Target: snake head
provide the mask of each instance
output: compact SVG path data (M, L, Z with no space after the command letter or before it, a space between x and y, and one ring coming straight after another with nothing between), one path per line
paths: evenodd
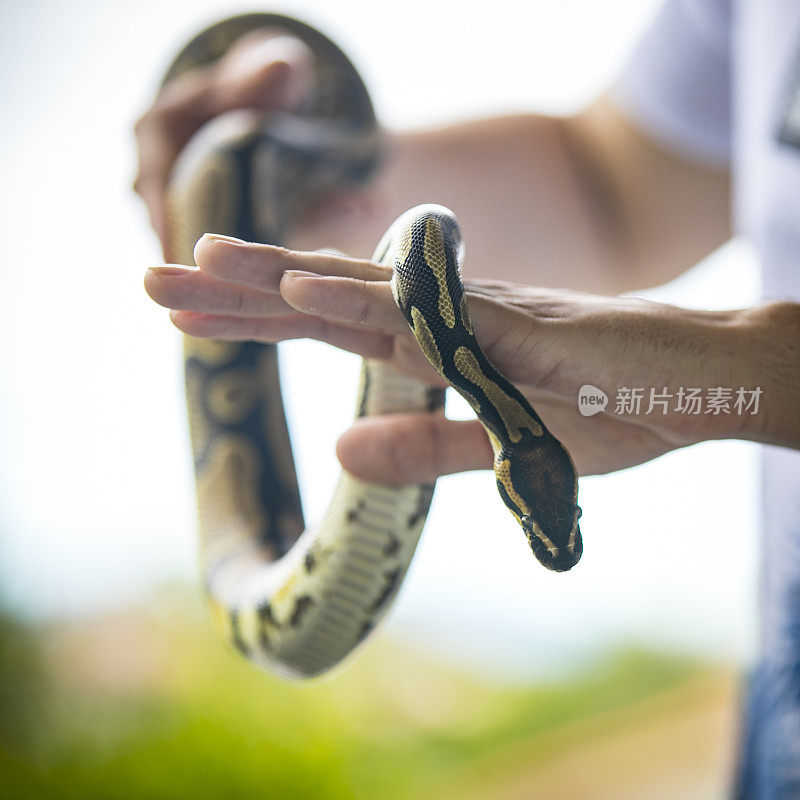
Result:
M547 432L540 437L526 436L516 445L508 445L498 448L495 459L495 474L498 490L504 502L523 529L533 552L542 565L551 570L561 572L569 570L579 561L583 550L579 522L581 510L577 503L578 485L573 465L567 451Z
M581 510L579 506L575 506L572 514L566 516L565 524L558 524L554 530L551 524L550 535L546 534L540 525L535 521L531 515L523 515L519 520L534 554L541 564L552 571L561 572L567 571L574 567L580 559L583 551L582 539L579 524Z

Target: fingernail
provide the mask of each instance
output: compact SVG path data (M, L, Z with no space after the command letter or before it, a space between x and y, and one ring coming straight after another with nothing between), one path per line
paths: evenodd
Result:
M189 320L203 316L202 312L197 312L181 309L169 309L169 316L172 321L179 320L182 318L185 320Z
M219 234L205 232L201 238L206 239L222 241L230 244L239 245L245 245L249 243L246 241L235 237Z
M190 274L194 271L189 268L174 267L168 266L159 266L149 267L147 269L146 275L159 276L173 276L178 277Z
M315 278L324 277L319 274L307 271L297 270L284 270L284 275L290 278Z

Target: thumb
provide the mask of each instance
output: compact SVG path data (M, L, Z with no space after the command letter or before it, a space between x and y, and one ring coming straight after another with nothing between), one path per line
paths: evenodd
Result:
M453 421L438 415L422 414L394 414L360 419L342 435L337 445L337 455L344 469L358 479L389 485L403 485L431 482L441 475L470 470L491 468L493 461L492 451L484 429L477 420Z
M296 108L307 96L311 90L314 78L314 56L309 47L295 37L266 29L254 31L242 37L218 64L214 77L213 90L215 113L244 108L276 109L289 110Z

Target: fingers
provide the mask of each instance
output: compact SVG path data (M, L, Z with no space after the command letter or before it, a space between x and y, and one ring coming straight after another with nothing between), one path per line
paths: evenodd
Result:
M196 244L196 259L203 269L190 269L174 265L150 268L145 275L145 289L155 301L172 310L171 319L179 329L190 335L228 340L250 340L270 342L301 338L313 338L369 358L394 358L399 368L416 375L431 377L429 364L419 357L418 348L398 347L390 328L394 327L410 339L407 327L393 303L386 279L391 272L365 261L319 253L300 253L273 246L253 244L217 235L206 235ZM384 311L370 313L360 318L356 314L337 312L336 303L328 303L325 308L303 313L279 294L285 264L313 267L336 276L324 280L343 281L343 287L335 286L334 299L337 303L345 287L376 289L377 303L397 317L394 326L385 324ZM378 277L379 282L342 277L351 274ZM300 290L301 299L314 306L314 291L305 296Z
M395 414L359 419L340 439L337 446L337 455L344 469L359 479L390 485L402 485L430 482L442 475L470 470L491 468L493 461L492 451L485 431L477 420L455 421L431 414Z
M392 362L404 373L427 380L440 382L411 336L407 323L394 301L389 284L392 269L364 260L317 252L301 252L275 246L252 243L216 234L205 234L196 244L194 252L195 260L203 274L219 282L229 284L227 294L215 298L216 305L194 306L185 300L180 306L172 295L169 303L171 307L238 316L235 304L246 302L237 286L280 295L290 307L305 317L313 317L330 324L296 334L315 337L315 330L328 331L331 324L396 336ZM479 302L473 318L479 337L490 345L502 338L507 349L516 349L503 322L494 305ZM288 328L295 323L289 320L277 331L265 323L260 328L262 337L280 336L290 338ZM235 326L227 319L225 329L235 336L254 329L252 325ZM268 313L284 313L273 302Z
M148 268L145 277L145 289L152 299L161 305L172 309L192 311L206 314L260 318L283 314L290 314L295 310L277 294L257 290L245 286L218 281L198 270L172 266Z
M251 243L216 234L206 234L195 244L194 255L196 263L204 273L219 280L240 284L279 294L281 278L286 270L299 270L331 276L344 276L368 280L388 281L392 271L363 259L353 259L326 253L294 251L279 246Z
M170 173L180 151L202 124L211 118L210 81L207 70L198 70L186 74L166 87L154 104L137 122L134 129L137 142L139 165L133 188L143 199L150 215L152 224L162 242L166 246L165 192Z
M171 171L179 153L198 129L215 116L235 109L252 108L262 110L294 108L307 94L313 81L313 55L307 46L295 38L264 29L242 37L216 66L194 69L177 78L164 87L153 105L137 122L135 128L139 159L139 166L133 189L141 195L148 209L152 223L162 242L166 246L166 228L164 195Z
M313 81L314 55L307 45L295 37L265 29L250 32L239 39L219 63L214 73L212 92L216 113L245 107L290 110L298 106L311 90Z
M194 254L199 270L183 270L175 266L150 270L144 284L154 300L170 308L222 319L201 321L205 329L216 331L193 334L242 339L250 335L262 341L309 337L331 342L331 332L346 327L348 333L336 333L336 341L347 341L346 349L366 355L385 350L385 335L394 336L393 362L402 372L429 380L436 380L432 370L411 335L406 321L394 301L389 282L393 270L365 260L319 252L297 251L271 245L252 243L217 234L206 234L196 243ZM518 305L519 292L510 292L508 297L498 292L499 299L490 294L470 294L469 307L478 343L510 380L546 391L562 391L564 379L557 383L553 377L564 362L563 348L556 347L562 325L551 319L540 320ZM173 320L186 322L190 317L178 315ZM359 337L351 329L361 329L365 336Z
M336 323L359 326L396 335L395 358L397 366L403 371L430 380L432 371L419 346L412 338L407 321L395 303L389 284L384 280L378 281L347 276L332 277L287 269L280 281L280 290L285 301L297 311L317 316ZM481 302L481 298L470 298L470 312L476 336L481 347L514 379L527 373L520 369L520 360L525 361L536 343L525 317L515 309L501 306L494 302Z
M318 315L332 321L354 324L395 333L408 333L408 326L402 314L395 303L388 283L384 281L374 281L345 277L333 277L291 270L284 273L280 285L281 294L286 301L297 310Z
M393 338L384 334L333 324L319 318L295 313L266 319L204 314L182 310L172 310L169 315L174 325L185 333L192 336L232 341L256 341L271 343L292 339L311 338L368 358L388 359L393 349Z

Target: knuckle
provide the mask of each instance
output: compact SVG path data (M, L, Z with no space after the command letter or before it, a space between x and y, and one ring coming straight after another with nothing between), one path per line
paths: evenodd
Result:
M426 474L437 469L437 456L434 444L438 433L433 424L425 420L411 428L407 425L399 426L390 433L386 445L387 457L399 474L402 479L413 479L422 472Z
M133 191L137 193L141 197L145 198L148 194L152 194L151 190L153 185L152 175L148 172L140 169L133 180L132 187Z
M404 477L408 471L408 443L407 438L400 430L394 430L386 435L383 449L387 463L391 464L394 470L398 473L398 477Z
M371 316L369 299L366 290L366 282L361 280L360 284L361 292L360 292L354 308L354 320L361 325L369 324Z
M240 313L244 307L245 301L244 293L240 288L239 290L235 290L228 296L225 304L227 312L234 314Z
M139 117L134 124L133 129L136 136L140 138L145 134L152 121L152 109L146 112Z
M163 126L166 110L159 99L147 111L138 118L134 124L133 130L136 137L140 139L151 135L153 131Z

